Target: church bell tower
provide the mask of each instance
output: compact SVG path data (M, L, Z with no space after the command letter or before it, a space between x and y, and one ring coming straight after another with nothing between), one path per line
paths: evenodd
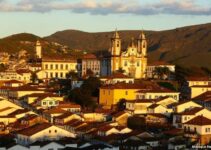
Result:
M42 58L42 48L41 44L39 40L37 40L36 45L36 57L38 58Z
M139 36L138 39L138 52L142 54L142 56L145 56L143 57L147 56L147 43L145 35L143 32L144 31L142 31Z

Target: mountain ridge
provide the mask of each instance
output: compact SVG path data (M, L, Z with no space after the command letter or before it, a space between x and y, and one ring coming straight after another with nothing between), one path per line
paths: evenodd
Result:
M207 23L209 24L204 24L184 27L167 30L161 31L144 31L146 35L148 43L148 50L149 62L155 61L162 60L176 64L183 65L189 67L193 66L202 67L200 66L211 68L211 43L210 45L211 37L211 23ZM37 39L37 38L41 40L45 43L56 43L67 46L71 50L80 50L94 53L99 52L103 52L108 50L110 45L110 38L113 34L113 31L103 32L89 32L70 29L72 30L65 30L56 32L51 35L45 37L41 37L34 35L35 37L30 39L34 43ZM132 37L136 38L140 34L141 30L120 30L119 33L122 40L122 45L123 49L126 49ZM11 43L4 46L7 48L12 46L14 41L17 48L21 48L21 44L17 43L18 39L24 39L17 35L5 37L7 38L0 39L0 49L2 49L2 46L9 41ZM13 46L13 52L18 51ZM34 45L30 45L30 49L33 49ZM50 44L47 48L52 49ZM57 50L53 52L57 54Z

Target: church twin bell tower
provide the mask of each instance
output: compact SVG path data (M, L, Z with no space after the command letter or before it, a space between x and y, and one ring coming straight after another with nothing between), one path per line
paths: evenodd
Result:
M110 65L111 70L111 74L116 72L121 69L124 71L124 74L138 79L139 78L145 78L146 74L147 60L147 41L144 33L142 32L144 31L141 32L137 39L137 43L134 43L134 41L133 37L131 43L125 51L122 51L121 44L121 39L118 32L117 33L117 29L114 33L114 34L111 39L111 46L109 52L110 50L111 58L111 67Z

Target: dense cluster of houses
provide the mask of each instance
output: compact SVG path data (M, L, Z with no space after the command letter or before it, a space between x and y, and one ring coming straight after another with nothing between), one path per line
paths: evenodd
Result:
M46 83L38 84L26 83L15 80L8 80L2 83L0 90L0 136L14 138L15 142L1 147L0 149L35 149L47 149L51 148L62 149L129 149L167 149L190 148L194 145L206 145L210 143L211 139L211 128L210 93L209 89L211 82L210 78L187 78L186 90L190 98L187 100L181 100L179 92L162 87L152 81L135 81L134 78L128 77L120 73L107 77L101 77L102 85L99 90L99 102L100 106L93 111L89 110L84 110L80 105L67 101L65 97L54 93L52 88L48 87ZM124 98L124 109L118 110L116 105Z
M27 68L22 68L14 70L8 70L4 72L0 72L0 150L11 150L15 149L28 150L39 150L82 149L115 150L176 149L190 149L199 146L209 145L211 140L211 80L207 77L191 77L186 79L180 91L163 86L150 78L167 79L164 81L174 85L173 77L163 73L161 78L157 76L160 74L154 74L156 68L169 68L170 73L175 71L175 66L162 62L158 62L147 65L147 54L146 56L147 45L145 36L142 32L138 38L138 45L135 45L133 39L126 52L121 52L121 39L116 31L111 41L110 55L99 58L92 54L84 54L80 60L69 57L43 57L41 43L37 40L36 47L36 62L29 61ZM80 79L71 78L71 89L80 87L87 78L87 74L92 73L92 76L98 77L101 82L97 106L94 110L86 109L68 99L51 86L49 80L53 78L56 79L66 79L67 74L71 71L76 72ZM44 82L33 82L33 76ZM1 143L1 138L6 139L11 142ZM183 99L181 95L185 95L186 99Z

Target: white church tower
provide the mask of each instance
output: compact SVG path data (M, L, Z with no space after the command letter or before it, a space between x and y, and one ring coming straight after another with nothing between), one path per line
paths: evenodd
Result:
M38 58L42 58L42 48L41 44L39 40L37 40L36 45L36 57Z

